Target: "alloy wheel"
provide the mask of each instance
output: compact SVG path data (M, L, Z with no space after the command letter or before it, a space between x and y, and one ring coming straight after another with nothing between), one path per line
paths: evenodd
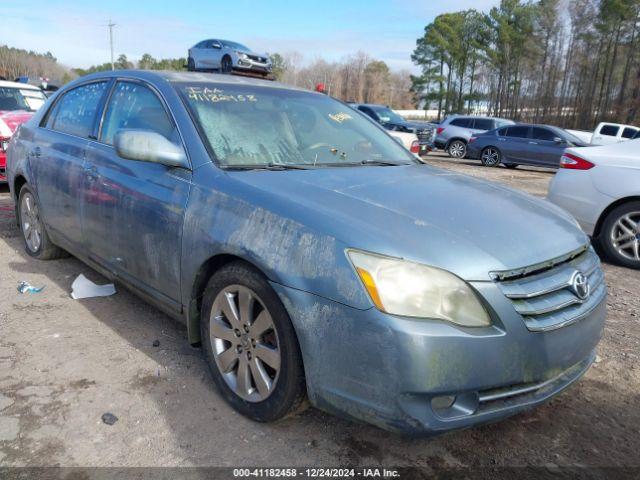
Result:
M214 301L211 313L210 326L211 332L210 336L213 355L218 369L230 389L244 400L251 402L261 402L271 395L277 383L281 365L281 354L278 333L271 315L255 292L241 285L231 285L219 292Z
M460 141L454 141L449 147L448 152L451 157L456 158L463 158L466 154L466 147L464 143Z
M39 210L35 199L31 193L27 192L22 197L20 208L20 219L24 238L28 248L32 253L36 253L40 249L42 242L42 224L40 219Z
M612 245L620 256L635 262L640 262L640 211L633 211L625 214L616 221L612 228L610 238Z
M498 165L500 161L500 153L494 148L488 148L483 151L481 159L484 165L492 167Z

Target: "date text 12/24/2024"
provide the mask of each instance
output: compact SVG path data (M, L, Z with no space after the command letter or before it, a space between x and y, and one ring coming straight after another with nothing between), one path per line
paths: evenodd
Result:
M295 478L359 478L400 478L400 473L396 469L374 468L324 468L319 467L315 468L249 468L233 469L233 476L236 478L280 478L284 477Z

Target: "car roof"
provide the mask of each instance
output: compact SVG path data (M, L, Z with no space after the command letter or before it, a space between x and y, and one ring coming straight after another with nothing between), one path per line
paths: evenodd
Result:
M323 95L316 92L270 80L254 78L240 75L213 73L178 71L134 70L113 70L93 73L79 78L75 80L69 85L73 85L96 79L109 78L118 78L122 77L143 80L153 83L162 82L174 83L191 82L213 83L218 84L250 85L307 92L311 94Z
M31 89L32 90L41 90L39 87L29 84L19 82L15 82L0 80L0 87L11 88Z
M359 106L374 107L391 108L387 105L381 104L363 103L354 103L350 105Z

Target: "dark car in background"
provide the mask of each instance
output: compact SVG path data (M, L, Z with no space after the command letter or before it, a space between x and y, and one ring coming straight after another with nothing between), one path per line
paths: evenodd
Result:
M436 126L428 122L413 122L405 119L394 111L388 106L376 104L357 104L353 103L351 106L368 116L388 130L411 133L415 133L418 139L420 145L419 154L424 155L435 149L435 132Z
M484 166L493 167L503 164L509 168L514 168L520 165L529 165L556 168L560 166L560 160L565 149L571 147L585 147L589 145L567 131L557 127L545 125L517 124L498 128L470 138L467 149L467 158L479 159Z

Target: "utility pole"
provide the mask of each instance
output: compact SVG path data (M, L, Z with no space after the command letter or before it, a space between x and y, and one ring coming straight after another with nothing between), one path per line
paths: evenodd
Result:
M109 29L110 49L111 59L111 67L112 71L115 70L114 61L113 39L113 27L117 25L111 21L113 20L109 19L108 27Z

